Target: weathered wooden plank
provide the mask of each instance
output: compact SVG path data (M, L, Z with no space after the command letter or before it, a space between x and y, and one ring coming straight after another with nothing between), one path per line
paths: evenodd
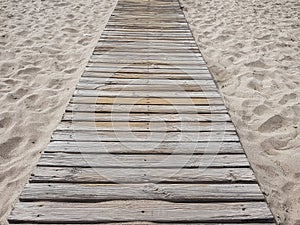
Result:
M230 122L231 120L228 114L157 114L135 113L126 114L120 113L84 113L70 112L66 112L63 117L62 121L75 121L106 122L111 122L109 121L118 122L154 122L158 121L163 122L198 122L196 121L203 122Z
M158 36L146 35L143 36L139 35L114 35L110 34L112 35L102 35L100 40L104 40L103 41L112 39L112 40L120 38L120 39L127 40L133 40L131 39L138 40L152 40L150 39L158 40L162 40L179 41L189 41L193 40L193 37L191 36L174 36L160 35L162 36L156 35Z
M144 46L149 48L151 46L155 47L153 48L158 48L162 49L164 48L172 50L175 49L182 49L187 48L185 49L196 47L198 46L194 43L183 43L171 41L167 42L169 41L142 41L142 40L137 42L122 40L121 40L117 42L112 40L108 40L104 42L98 42L96 45L96 47L113 45L116 47L127 46L133 46L140 47ZM142 33L143 32L150 32L147 30L143 31L139 30L134 30L136 31L125 31L128 32L134 32L134 33L138 32ZM175 31L174 34L176 34Z
M188 31L188 27L186 26L182 26L178 27L177 25L163 25L165 26L159 25L151 25L149 24L148 26L140 25L134 25L136 24L129 25L131 24L123 25L113 25L107 24L106 28L108 29L106 30L117 29L137 29L141 30L154 29L164 29L168 31L169 30L181 30ZM193 42L191 41L186 41L191 43ZM152 14L155 16L158 16L154 14ZM101 41L101 38L100 39Z
M145 60L153 61L156 60L164 61L166 63L173 64L174 66L174 61L182 60L182 63L193 62L201 63L200 62L204 59L200 56L191 55L181 56L177 56L170 53L166 54L163 54L153 53L150 55L144 54L142 55L138 55L128 54L125 58L124 55L110 54L98 54L100 55L95 54L91 56L91 59L106 59L106 60L115 58L116 61L123 60L146 61ZM127 46L128 48L128 42L123 42L125 43L120 43Z
M164 93L166 92L158 93L148 93L144 95L140 92L126 92L122 91L119 93L108 92L93 90L76 90L74 98L73 96L69 103L88 104L101 104L124 105L175 105L192 105L196 106L201 105L222 105L223 103L222 99L215 97L205 98L205 91L200 98L194 97L194 93L182 92L183 96L176 97L176 92L172 98L164 97L165 96L169 96L173 93ZM107 97L105 96L112 95L112 97ZM200 93L197 94L201 96ZM162 97L157 97L159 95Z
M216 87L214 83L209 84L205 85L188 85L172 84L172 82L171 81L169 85L160 84L156 85L155 84L151 85L151 84L146 85L140 84L139 80L137 84L131 84L127 80L128 85L125 85L104 84L107 83L103 78L103 83L95 83L97 82L92 83L82 82L84 81L79 82L76 87L76 93L80 92L80 90L97 90L103 92L109 92L107 91L114 92L125 92L132 91L139 92L152 91L152 93L163 92L169 92L171 93L175 91L173 90L182 90L182 92L190 92L192 91L194 95L197 94L197 97L200 97L198 92L209 91L215 91ZM145 84L147 81L150 83L148 80L144 80ZM170 97L169 93L167 97Z
M184 32L186 33L180 32L177 33L173 32L155 31L151 32L145 31L137 31L133 32L127 31L108 31L104 30L102 34L105 35L116 35L118 36L123 35L128 36L126 35L139 36L160 36L158 35L167 36L172 36L177 37L186 36L193 37L191 32ZM147 20L149 19L144 19L134 18L134 20L138 19L139 20ZM194 47L194 49L199 50L198 48ZM124 18L123 18L119 20L124 20Z
M10 218L11 222L23 221L34 222L50 222L57 223L74 222L78 223L97 222L126 222L135 221L172 222L213 222L217 223L228 222L236 222L249 221L254 222L258 220L265 221L272 221L272 216L265 202L224 203L172 203L163 201L143 200L138 201L113 201L98 203L75 203L53 202L22 202L17 204Z
M114 42L118 43L126 41L129 42L135 42L139 43L140 42L145 43L143 42L163 43L168 42L169 44L173 43L184 44L195 44L193 39L187 40L181 39L183 40L177 39L179 40L174 39L164 38L159 39L153 38L143 38L145 39L140 38L136 38L132 37L133 38L127 37L129 38L121 38L123 39L115 38L108 38L110 39L100 38L99 41L102 42L108 41L110 42ZM158 27L156 28L167 29L164 27ZM119 26L120 28L124 28L126 26Z
M100 113L100 112L115 113L160 113L164 114L169 113L182 114L180 113L189 114L193 114L202 113L206 114L208 113L212 114L216 113L220 114L221 113L227 113L225 106L221 105L211 105L187 106L189 105L182 106L178 105L174 106L162 105L110 105L88 104L69 104L66 109L66 112L89 112Z
M142 47L137 48L133 48L130 46L120 46L116 47L109 47L111 48L105 47L97 47L96 46L95 51L100 52L112 52L116 53L121 52L127 52L128 54L133 53L137 53L135 52L142 53L155 53L162 54L169 53L167 54L176 53L189 53L187 52L194 53L199 53L199 51L186 47L188 48L174 49L164 50L160 48L153 48L150 46L147 48L140 48ZM203 58L201 61L199 59L199 62L197 66L204 66L200 64L200 62L203 64L204 64ZM174 66L172 67L180 67L180 66L173 64ZM184 64L180 65L183 66L184 66Z
M168 91L175 91L182 90L183 92L188 91L198 92L209 91L216 93L217 88L214 82L210 80L173 80L163 79L159 80L155 79L137 79L129 80L119 79L115 80L112 78L83 77L82 77L77 85L77 89L111 91L150 91L154 92L155 91L159 92Z
M124 87L125 88L130 85L135 86L140 85L152 87L152 86L155 87L155 85L160 85L165 87L175 85L189 87L197 86L199 89L203 86L210 86L214 85L214 90L216 93L217 89L217 88L213 80L202 80L190 79L194 77L192 77L186 76L186 79L180 80L182 79L166 79L168 78L162 79L147 79L138 77L142 75L136 75L136 77L134 73L131 77L131 74L126 74L122 76L120 74L120 78L116 77L97 77L87 76L81 77L79 83L82 84L95 84L101 86L119 85ZM87 73L84 74L88 75Z
M195 59L202 59L202 55L199 53L195 53L192 55L188 52L184 53L178 52L174 52L170 53L161 51L160 53L156 53L147 52L143 53L137 52L132 52L129 54L125 52L120 52L112 51L110 52L105 52L106 54L104 55L108 55L116 57L119 56L124 56L129 57L136 56L143 57L148 57L151 59L158 59L161 57L171 57L175 58L176 57L180 59L181 58L186 58L186 60ZM104 54L104 53L96 51L95 52L94 50L93 55L100 55ZM124 41L126 39L121 39L121 41ZM207 69L207 67L204 68ZM200 67L199 69L201 69Z
M108 68L100 67L87 67L86 66L85 71L90 72L113 72L132 73L136 73L159 74L184 74L187 76L190 74L199 74L199 75L204 72L209 73L208 69L205 67L199 67L198 69L194 70L190 70L182 68L183 69L170 69L156 68L158 69L152 68L148 68L150 69L144 68L145 69L141 68L114 68L106 67Z
M256 181L253 172L250 168L186 168L182 168L177 170L165 168L95 168L51 167L46 167L38 166L33 173L30 179L31 182L50 182L73 183L147 183L151 182L156 183L255 183Z
M104 154L108 153L113 154L243 154L244 152L239 142L203 142L191 143L169 142L162 142L152 143L146 142L141 146L141 142L101 142L103 143L95 142L70 142L52 141L43 152L49 153L62 152L69 153Z
M179 53L188 53L186 52L195 53L193 52L199 53L199 51L192 46L179 46L175 48L165 47L163 48L162 46L158 45L153 45L153 46L150 44L146 45L142 43L139 45L128 44L124 44L117 46L112 44L106 43L108 44L103 44L96 47L98 52L99 51L111 51L138 52L147 52L151 53L155 52L156 53L169 54L178 52ZM175 66L181 65L185 65L188 63L179 59L177 61L173 60L169 63ZM197 59L195 55L195 57L194 64L199 65L203 64L203 58L198 57ZM193 61L191 60L192 61L191 65L193 65ZM157 60L159 60L159 58L155 59ZM156 60L154 59L152 61ZM189 59L191 58L190 56Z
M121 58L113 60L113 59L109 57L95 58L91 57L89 61L90 62L94 63L103 64L111 66L112 66L116 64L134 65L132 64L139 65L149 66L154 65L164 65L162 64L168 65L174 67L189 66L203 66L204 62L203 60L194 60L188 61L174 60L170 61L164 60L155 59L157 60L141 59L137 60L131 59ZM116 47L103 47L107 49L114 48Z
M165 73L165 74L143 73L136 73L114 72L100 72L94 71L92 72L84 72L82 76L83 77L106 78L107 82L105 83L109 82L109 79L148 79L149 83L156 79L162 80L169 80L170 84L176 80L182 80L186 81L195 80L195 81L200 80L211 80L212 78L208 71L201 71L201 73L197 74L169 74ZM137 80L132 80L133 85ZM111 84L113 84L113 80L111 80Z
M123 60L128 60L136 62L141 62L146 60L151 61L158 60L167 64L175 65L173 63L173 62L180 61L182 62L182 64L192 63L196 62L197 63L201 63L203 60L203 58L198 56L177 56L171 55L172 53L165 54L157 53L152 53L152 55L136 55L128 54L125 58L124 55L108 54L101 54L97 55L97 54L91 56L91 59L104 60L110 60L115 59L116 62ZM125 42L124 45L128 45ZM155 57L155 54L157 54L157 57Z
M180 65L170 64L164 63L166 64L155 64L151 63L143 64L133 63L129 64L119 63L116 62L111 64L99 62L95 62L91 61L86 65L89 67L100 67L104 69L109 68L113 68L132 69L145 69L145 68L149 69L164 70L168 69L170 70L174 70L174 69L186 71L195 70L202 70L204 69L203 62L202 64L198 63L197 65L187 64L189 65L184 64Z
M38 163L39 166L74 167L88 167L111 168L196 168L219 167L223 168L226 167L250 167L245 154L216 155L161 155L147 154L143 155L137 154L88 154L79 154L57 153L44 153L41 157Z
M200 91L196 92L192 90L193 91L185 91L183 88L181 91L177 85L176 91L172 90L167 91L158 91L154 92L153 90L147 91L139 90L141 91L130 90L132 91L127 91L122 89L118 92L99 90L76 90L73 95L74 102L94 103L105 104L111 103L116 104L128 104L132 103L139 104L150 104L148 105L157 104L161 105L163 104L186 105L191 104L195 105L206 104L223 104L220 94L216 91Z
M250 201L263 201L264 197L257 184L157 184L153 183L141 184L81 184L56 183L31 183L26 185L20 197L20 201L43 201L92 202L119 200L164 200L174 202L227 202Z
M133 221L131 222L125 222L107 223L92 223L95 225L171 225L168 223L162 223L139 221ZM249 222L251 223L243 222L243 224L247 225L276 225L275 223L267 222L257 223ZM191 223L194 225L220 225L220 223ZM51 225L48 223L27 223L21 223L24 225ZM222 223L222 225L236 225L236 223ZM183 223L173 223L172 221L172 225L183 225ZM11 225L20 225L20 223L8 223ZM73 225L75 224L70 224L64 223L64 225ZM91 225L89 224L80 224L83 225ZM53 225L53 223L51 224Z
M168 132L164 131L156 132L149 131L145 132L143 131L139 132L130 131L132 132L122 131L65 131L55 131L52 136L52 140L63 141L84 141L91 142L89 141L110 142L116 141L125 142L129 142L133 141L142 142L155 142L160 141L171 142L175 141L182 142L192 142L223 141L239 141L239 139L235 132L229 131L205 131L201 132L187 131L180 131Z
M83 122L68 121L64 122L60 122L56 130L65 131L122 131L126 131L131 132L140 131L163 132L161 131L170 132L187 131L191 132L191 131L195 132L200 131L235 131L235 128L232 123L225 122L94 122L96 121L90 122Z
M177 28L169 29L165 29L163 30L159 28L140 28L127 28L117 27L113 27L111 28L107 27L106 26L105 31L117 31L124 32L122 31L131 32L137 32L135 31L142 32L166 32L183 33L190 33L191 31L187 29L175 29ZM150 14L145 14L145 16L152 17L154 17ZM121 13L120 15L122 15Z

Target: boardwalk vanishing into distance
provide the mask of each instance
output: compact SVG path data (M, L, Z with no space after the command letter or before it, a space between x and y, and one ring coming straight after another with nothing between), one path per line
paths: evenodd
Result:
M51 142L42 154L37 166L9 218L10 224L211 224L274 224L272 215L254 176L233 125L216 86L196 44L186 21L178 0L119 0L84 72L59 126L53 134Z

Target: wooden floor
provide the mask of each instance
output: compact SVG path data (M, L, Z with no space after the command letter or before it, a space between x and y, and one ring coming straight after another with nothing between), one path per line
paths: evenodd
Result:
M211 224L273 224L273 218L253 174L221 97L194 40L179 4L177 0L119 0L117 5L92 55L60 124L53 134L51 142L42 154L37 166L9 218L10 224Z

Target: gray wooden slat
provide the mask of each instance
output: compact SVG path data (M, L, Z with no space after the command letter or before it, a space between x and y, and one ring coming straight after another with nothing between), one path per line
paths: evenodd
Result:
M116 68L112 67L104 67L100 66L98 67L92 66L94 67L87 67L86 66L85 71L89 71L91 72L95 71L110 72L139 73L148 73L171 74L198 74L203 72L201 71L208 71L207 67L198 67L197 69L193 70L194 69L176 68L172 68L166 69L168 68L129 68L118 66ZM114 54L114 52L110 52L106 54ZM122 54L122 52L120 52L116 54Z
M82 81L79 82L76 87L76 92L79 92L81 90L98 90L102 92L105 91L109 91L114 92L118 91L122 92L127 91L144 92L148 91L147 92L151 91L151 93L164 92L174 92L174 90L182 90L183 92L194 92L195 96L197 96L197 92L210 91L215 91L216 87L214 83L203 85L182 85L178 82L180 84L173 84L170 82L171 84L167 85L161 84L150 84L150 81L148 85L143 83L147 83L147 80L138 80L137 83L131 82L127 80L128 85L124 85L116 84L118 85L110 84L109 85L109 81L105 81L105 77L102 84L101 82L98 83L94 82L94 83L90 82L90 83ZM189 93L186 95L191 94ZM165 80L160 80L163 81ZM180 82L183 83L185 82ZM199 93L198 96L199 98Z
M173 203L161 201L143 200L139 201L113 201L98 203L75 203L53 202L22 202L17 204L10 218L14 222L18 221L39 222L74 222L78 223L97 222L126 222L135 221L172 222L213 222L217 223L235 221L239 222L253 220L252 222L259 220L267 221L272 220L272 216L265 202L226 203Z
M212 104L223 104L220 94L216 91L199 91L197 92L193 91L189 92L182 89L181 91L177 85L177 90L170 91L166 92L156 91L158 92L150 91L131 91L121 90L118 92L100 90L75 90L72 102L77 103L85 102L90 103L98 103L129 104L133 102L137 104L156 104L163 105L161 104L169 105L167 104L178 105L189 105Z
M145 31L139 32L132 32L108 31L103 31L102 35L108 35L125 36L160 36L158 35L164 36L181 37L192 37L192 34L189 32L183 33L165 32L149 32ZM199 51L200 50L196 47L192 48ZM149 19L137 19L139 20L147 20ZM119 20L123 20L125 18L123 18ZM137 18L134 18L135 21Z
M156 49L165 50L187 49L192 48L197 48L197 45L194 43L187 43L167 42L163 41L157 42L150 42L146 41L132 42L123 40L119 40L123 42L117 42L117 43L121 45L116 45L116 43L115 41L109 41L111 40L103 42L98 42L96 45L96 47L103 47L108 46L116 48L127 47L137 47L135 48L142 47L148 48L152 47ZM143 32L138 30L137 30L135 31L128 31L128 33L131 32L129 33ZM197 57L192 55L191 55L190 57Z
M76 167L89 167L112 168L187 168L226 167L249 167L249 164L245 155L241 154L237 155L166 155L158 155L150 154L144 155L130 154L126 155L120 154L81 154L55 153L44 153L41 157L38 163L39 166L53 166Z
M221 98L213 97L209 96L211 94L203 91L203 93L199 92L200 97L196 97L191 93L185 92L177 94L182 96L176 97L176 92L173 94L168 92L154 93L149 92L145 94L140 92L128 92L122 91L118 93L107 92L94 90L77 90L74 95L76 95L70 99L70 103L79 104L98 104L121 105L170 105L176 107L177 105L181 106L185 105L189 106L210 105L223 105L223 102ZM217 91L215 94L218 95ZM207 93L208 97L206 98Z
M209 73L208 69L204 67L202 69L200 68L196 70L175 69L155 69L151 68L147 69L148 68L143 69L135 68L121 68L123 67L115 68L106 68L99 66L101 67L86 67L85 70L87 72L109 73L127 73L146 74L154 74L152 75L159 74L167 74L171 75L175 74L181 74L186 76L193 75L200 75L204 73Z
M256 182L253 172L250 168L186 168L181 168L177 170L165 168L95 168L61 167L56 167L38 166L33 173L30 179L31 182L51 182L74 183L147 183L152 182L156 183L160 182L167 183L243 183Z
M156 52L132 52L129 54L125 52L119 52L115 51L107 52L104 53L99 51L95 51L94 50L93 55L108 55L116 57L119 56L124 56L129 57L129 58L133 56L143 57L148 57L151 59L155 59L155 58L159 59L161 57L171 57L181 59L179 58L184 58L187 60L194 59L194 60L198 58L198 59L202 59L202 55L199 53L194 53L192 54L188 52L182 52L184 53L178 52L165 53L162 51L158 53ZM203 67L202 69L207 69L207 67ZM113 40L115 40L110 38L111 42ZM124 41L124 39L119 40L122 41ZM156 71L152 71L150 72L154 72ZM202 67L198 68L201 69L201 68ZM172 73L171 70L170 73ZM118 40L120 39L115 39ZM151 41L153 40L148 40Z
M116 154L153 154L219 154L243 154L244 152L239 142L205 142L191 143L169 142L162 142L152 143L146 142L141 146L141 142L101 142L103 143L95 142L68 142L52 141L47 147L44 152L49 152L84 153L94 153L103 154L107 153Z
M183 63L190 62L199 62L203 61L203 59L201 55L195 56L190 54L178 52L176 56L175 53L171 52L164 53L159 50L156 51L158 52L153 52L149 55L143 52L134 54L127 54L125 58L124 54L122 54L126 52L119 51L121 52L116 52L116 50L114 50L110 52L101 52L93 54L91 58L94 59L113 59L113 57L116 61L124 59L129 60L134 60L138 61L147 60L151 61L158 60L162 61L163 60L167 63L172 63L172 61L177 61L181 60ZM120 45L124 45L124 47L130 47L130 45L128 45L128 42L122 42L124 43L120 43ZM185 54L183 55L178 55L179 54Z
M74 112L92 112L96 113L105 112L116 113L114 112L121 113L163 113L161 114L170 113L176 113L174 114L183 113L187 114L189 113L193 114L198 113L227 113L226 108L222 105L212 105L208 106L204 105L194 106L183 106L175 105L177 106L154 105L110 105L88 104L69 104L66 109L67 112L73 111Z
M157 184L153 183L141 184L81 184L55 183L31 183L26 185L20 197L20 201L60 201L93 202L117 200L164 200L174 202L226 202L249 201L263 201L264 197L257 184Z
M67 121L65 122L60 122L56 130L67 131L115 131L113 132L120 131L126 131L130 132L141 131L161 132L165 131L166 132L174 132L183 131L181 132L187 131L191 132L191 131L195 132L200 131L235 131L235 128L232 123L216 122L150 122L152 123L146 122L87 122Z
M107 142L119 141L124 142L129 142L133 141L142 142L156 142L160 141L171 142L177 141L178 142L204 142L211 141L209 142L220 141L220 142L227 141L239 141L239 139L235 132L229 131L217 131L189 132L187 131L183 132L179 131L175 132L163 132L165 131L153 132L149 131L145 132L141 131L142 132L114 131L63 131L55 130L52 136L52 140L63 141L84 141L88 142L92 141Z
M159 223L153 222L137 221L134 221L130 222L126 222L108 223L92 223L95 225L171 225L168 223ZM242 224L249 225L277 225L274 223L264 223L266 222L261 223L257 223L249 222L250 223L245 222ZM220 225L220 223L191 223L194 225ZM48 223L41 223L43 224L37 223L22 223L22 225L51 225ZM236 225L236 223L222 223L222 225ZM172 221L172 225L183 225L183 223L173 223ZM20 225L20 223L10 223L10 225ZM75 224L70 224L64 223L64 225L73 225ZM80 224L83 225L91 225L89 224Z
M138 79L149 79L149 83L152 80L160 80L158 81L165 80L169 80L170 82L171 83L178 80L186 81L190 81L192 80L196 81L201 80L211 80L211 75L205 71L200 72L202 73L194 74L162 74L140 73L136 73L114 72L104 72L95 71L91 72L84 72L82 76L82 77L93 78L104 78L108 79L106 83L110 82L110 79L133 79L130 81L127 80L127 82L131 82L134 84L137 78ZM119 81L118 80L117 81L111 80L111 83Z
M203 121L210 122L227 122L231 121L231 120L228 114L157 114L135 113L126 114L118 113L90 113L70 112L66 112L63 117L63 121L67 120L68 121L99 121L107 122L111 121L118 122L128 122L132 121L139 122L137 121L144 122L154 122L158 121L171 122L189 122L193 121L195 122L199 121L199 122Z
M136 64L117 64L117 63L109 65L110 64L88 62L90 63L87 64L88 67L93 67L97 68L101 67L102 69L106 68L131 69L148 69L150 72L150 68L152 70L167 70L165 69L172 70L181 70L185 71L198 70L202 68L205 68L204 64L192 65L178 65L172 64L174 65L166 64L140 64L142 65ZM125 48L124 51L126 51L127 52ZM116 52L118 51L120 50L116 50Z
M172 87L172 85L180 85L188 87L191 86L196 86L200 88L204 86L204 87L208 85L210 86L214 86L214 91L218 91L217 90L215 83L211 80L194 80L188 79L182 80L160 79L155 79L133 78L129 79L131 78L126 79L121 77L122 78L118 78L110 77L112 78L98 77L88 77L84 76L86 77L81 77L79 83L81 84L85 83L90 84L96 84L100 86L107 85L121 85L125 88L130 85L146 85L150 87L154 85L161 85L168 86Z
M202 65L206 63L202 60L197 60L191 61L193 60L186 61L174 60L170 61L158 60L160 59L152 60L147 59L131 60L126 58L114 59L116 60L103 57L99 59L95 58L91 58L90 57L89 62L96 63L107 66L107 65L112 66L117 65L115 64L130 65L143 65L149 67L147 66L156 65L167 65L175 67L188 66L198 66L196 65L204 66ZM114 47L106 46L100 48L104 49L108 49L106 50L114 49ZM119 50L124 50L122 49L121 49Z

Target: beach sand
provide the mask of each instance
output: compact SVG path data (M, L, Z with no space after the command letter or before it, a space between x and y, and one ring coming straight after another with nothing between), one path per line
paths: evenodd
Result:
M195 38L206 61L223 94L226 105L235 124L243 146L273 213L278 223L285 225L300 225L300 137L299 133L300 123L300 2L296 0L268 0L254 1L246 0L242 1L234 0L225 1L221 0L180 0L182 6Z
M299 98L300 92L299 47L300 29L299 20L300 6L297 0L226 1L216 0L180 0L198 44L211 71L219 85L248 157L277 221L283 225L300 224L300 151L300 139L299 135L300 113ZM18 1L2 0L0 4L0 102L1 106L0 117L0 224L6 224L5 219L36 164L41 152L49 142L51 135L61 118L67 103L114 6L116 0L70 1Z
M29 177L31 172L36 164L41 152L49 142L52 132L57 126L86 64L116 2L115 0L70 0L60 1L56 0L50 1L20 1L2 0L0 4L0 101L1 108L0 113L0 215L0 224L6 224L5 219L13 203L18 197Z

